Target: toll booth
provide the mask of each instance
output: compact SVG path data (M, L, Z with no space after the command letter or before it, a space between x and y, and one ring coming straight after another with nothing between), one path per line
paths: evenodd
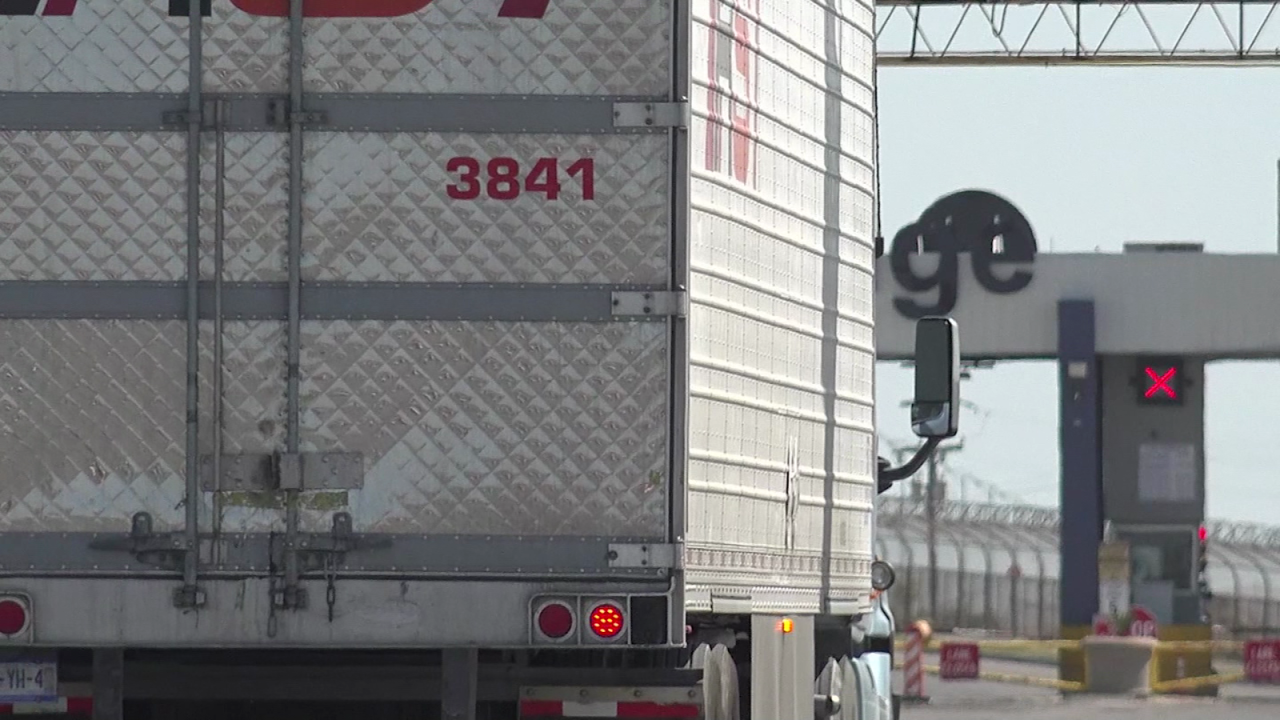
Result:
M1199 533L1205 519L1204 400L1204 362L1201 358L1180 356L1108 355L1100 357L1103 403L1101 408L1103 520L1110 523L1115 537L1129 543L1132 603L1151 610L1162 627L1203 623L1204 606L1197 575Z
M880 360L909 359L915 319L923 315L949 315L959 324L961 353L966 360L1055 359L1059 366L1061 491L1060 628L1064 640L1088 635L1099 608L1099 550L1105 526L1130 544L1131 599L1157 618L1161 640L1211 640L1204 579L1205 549L1204 366L1213 360L1280 357L1280 323L1274 322L1274 283L1280 275L1280 254L1210 255L1198 243L1128 243L1122 253L1041 254L1031 225L1018 209L1002 197L983 191L963 190L935 201L915 220L902 226L877 262L875 345ZM1179 672L1198 674L1198 661L1178 658ZM1084 675L1081 664L1064 663L1064 680Z

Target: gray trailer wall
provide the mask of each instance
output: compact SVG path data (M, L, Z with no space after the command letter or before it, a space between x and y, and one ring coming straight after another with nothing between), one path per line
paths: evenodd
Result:
M796 3L783 0L704 0L693 5L691 332L692 336L689 577L694 608L719 611L852 612L868 605L874 465L873 215L874 211L873 105L873 7L853 0Z
M681 522L683 443L674 434L673 369L685 367L683 329L667 301L684 249L674 164L677 114L660 114L675 99L677 9L645 0L621 0L602 8L585 0L556 0L541 18L510 17L508 3L437 0L401 18L266 18L289 3L213 0L212 14L191 34L191 17L170 17L165 2L78 2L70 17L6 17L0 34L0 179L5 199L0 242L0 571L86 580L13 581L37 596L37 631L56 620L59 640L205 643L218 626L230 643L253 643L266 628L302 643L431 642L433 630L401 632L404 621L435 629L439 642L454 642L465 630L387 606L436 593L441 601L467 602L467 590L432 590L426 579L507 578L489 603L510 617L486 633L507 643L527 640L527 598L548 582L623 579L667 593L672 561L640 563L629 548L666 545ZM325 629L326 581L313 590L311 610L283 622L266 604L235 600L300 578L337 578L348 630ZM208 592L199 629L177 616L169 596L179 571ZM532 175L553 161L560 189L553 199ZM489 170L518 167L514 185L490 182ZM399 583L355 577L423 580L398 596ZM119 627L93 630L76 616L91 616ZM646 312L643 293L656 293L662 309ZM184 552L199 531L199 563ZM147 513L133 539L126 535L136 514ZM84 603L133 604L89 611Z

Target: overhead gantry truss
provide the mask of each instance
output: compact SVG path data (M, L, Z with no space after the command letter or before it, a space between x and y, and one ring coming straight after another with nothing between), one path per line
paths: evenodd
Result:
M1170 0L1149 2L969 2L949 0L877 0L876 54L880 65L974 66L979 65L1021 65L1040 66L1086 64L1134 65L1280 65L1280 1L1219 3Z

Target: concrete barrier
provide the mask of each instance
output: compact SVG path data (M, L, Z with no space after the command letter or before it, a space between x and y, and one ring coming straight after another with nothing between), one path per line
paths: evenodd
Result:
M1158 640L1149 637L1090 636L1079 641L1084 652L1085 668L1085 678L1084 689L1085 693L1116 694L1144 697L1151 693L1151 663Z

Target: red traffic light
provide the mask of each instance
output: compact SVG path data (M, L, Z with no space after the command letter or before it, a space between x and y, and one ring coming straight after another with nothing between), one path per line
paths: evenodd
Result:
M1168 383L1176 379L1177 368L1165 368L1163 373L1158 373L1152 366L1147 366L1144 371L1150 381L1147 388L1144 392L1144 397L1151 398L1161 395L1171 398L1177 398L1177 393Z
M1171 404L1180 405L1183 401L1183 363L1181 359L1139 359L1138 370L1139 404Z

